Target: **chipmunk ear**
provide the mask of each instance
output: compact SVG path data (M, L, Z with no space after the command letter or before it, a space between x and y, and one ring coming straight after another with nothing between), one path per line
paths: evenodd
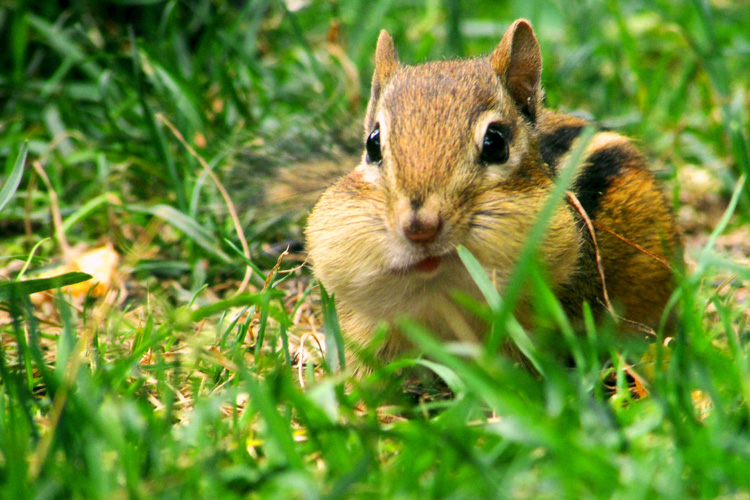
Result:
M537 106L542 97L541 82L542 57L539 45L529 21L520 18L508 28L497 48L489 56L490 63L517 106L525 116L534 122L537 114Z
M369 128L373 127L374 112L382 90L395 72L399 65L398 56L392 38L385 30L381 30L377 43L375 58L375 69L372 81L371 91L371 95L366 118L366 128L368 129L366 133L370 133Z
M381 30L377 43L375 58L375 66L376 66L374 78L377 78L380 83L384 85L388 81L395 71L399 64L398 57L392 38L385 30Z

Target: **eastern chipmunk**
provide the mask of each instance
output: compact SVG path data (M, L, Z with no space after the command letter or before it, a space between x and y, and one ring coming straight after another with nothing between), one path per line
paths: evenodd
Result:
M365 120L365 148L359 165L325 191L310 215L306 232L309 253L317 279L336 297L341 327L349 346L364 346L371 340L378 323L406 316L416 319L442 339L482 340L488 325L456 306L450 294L457 290L481 297L455 250L464 244L496 281L500 292L513 270L528 233L553 186L559 167L586 124L584 120L543 109L542 60L538 43L529 21L518 20L509 27L498 46L488 57L465 60L439 61L414 66L400 65L391 37L382 30L377 44L371 94ZM594 225L609 297L626 319L655 328L673 288L672 274L667 264L680 245L672 214L642 155L626 137L607 131L595 134L586 149L584 162L570 188ZM562 202L550 221L538 252L557 296L569 316L580 319L584 300L595 310L603 308L603 290L591 235L581 214L571 205ZM386 362L410 346L394 326L376 354ZM350 357L355 372L367 370Z

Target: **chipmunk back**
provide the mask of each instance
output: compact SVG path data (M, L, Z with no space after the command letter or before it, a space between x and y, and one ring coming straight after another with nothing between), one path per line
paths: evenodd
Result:
M423 323L442 340L482 341L487 325L455 305L450 296L457 290L481 299L481 295L456 254L459 244L470 250L502 290L514 268L529 231L551 191L561 164L587 122L542 107L541 52L529 22L519 19L508 29L497 48L486 58L432 62L416 66L400 65L391 37L383 30L378 41L371 96L365 119L365 149L359 165L324 192L310 216L305 234L316 277L336 297L340 322L351 351L368 345L378 324L409 316ZM669 207L639 152L628 139L611 132L599 132L587 146L585 164L571 186L589 218L597 224L596 234L609 296L628 320L655 327L673 288L669 262L679 242ZM593 242L580 213L565 203L552 216L539 252L554 290L570 317L579 317L584 300L600 309L603 290ZM392 326L377 354L387 361L409 347L398 330ZM351 357L356 372L364 369Z

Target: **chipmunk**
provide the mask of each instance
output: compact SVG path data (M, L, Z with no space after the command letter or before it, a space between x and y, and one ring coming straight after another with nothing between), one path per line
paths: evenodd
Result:
M494 279L500 292L512 273L528 233L553 188L559 169L587 122L582 119L544 109L541 81L542 61L540 48L530 23L523 19L513 22L489 57L433 62L412 66L400 64L391 36L383 30L378 38L370 99L365 118L365 147L359 165L324 192L309 216L305 236L315 276L336 299L339 319L347 344L357 350L371 341L379 323L388 322L390 330L376 355L389 362L411 346L393 323L404 315L423 323L440 339L482 341L488 325L456 305L450 296L458 290L481 299L481 294L457 255L457 246L464 245ZM673 289L672 272L666 264L679 248L679 238L668 203L638 150L626 137L604 130L595 134L585 150L584 161L570 188L595 228L596 247L582 214L569 204L561 203L551 219L538 252L556 296L570 317L581 318L583 301L602 311L604 289L595 255L597 247L610 300L628 320L656 328ZM355 373L368 371L349 356ZM518 312L522 326L529 323Z

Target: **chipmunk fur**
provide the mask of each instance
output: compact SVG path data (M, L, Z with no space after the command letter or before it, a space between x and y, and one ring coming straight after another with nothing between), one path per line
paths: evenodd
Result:
M391 326L376 355L386 362L410 347L393 322L407 315L425 325L440 339L482 341L488 325L455 305L451 295L458 290L480 299L480 293L456 253L458 245L465 245L493 278L500 291L513 271L527 236L554 185L558 170L587 121L544 109L541 82L542 59L538 43L528 20L518 20L509 27L498 46L488 57L465 60L439 61L413 66L400 64L391 37L382 30L377 45L371 95L365 118L366 149L358 166L326 190L310 214L306 231L308 250L316 277L336 298L340 323L348 345L356 351L369 344L380 322ZM586 147L583 164L570 187L592 221L605 230L595 231L609 297L626 319L656 328L673 289L672 272L662 262L671 260L680 243L669 206L640 153L626 137L607 131L597 133ZM569 316L580 319L583 302L601 310L603 289L591 237L580 213L563 202L552 216L538 251L553 290ZM355 373L368 370L350 356Z

